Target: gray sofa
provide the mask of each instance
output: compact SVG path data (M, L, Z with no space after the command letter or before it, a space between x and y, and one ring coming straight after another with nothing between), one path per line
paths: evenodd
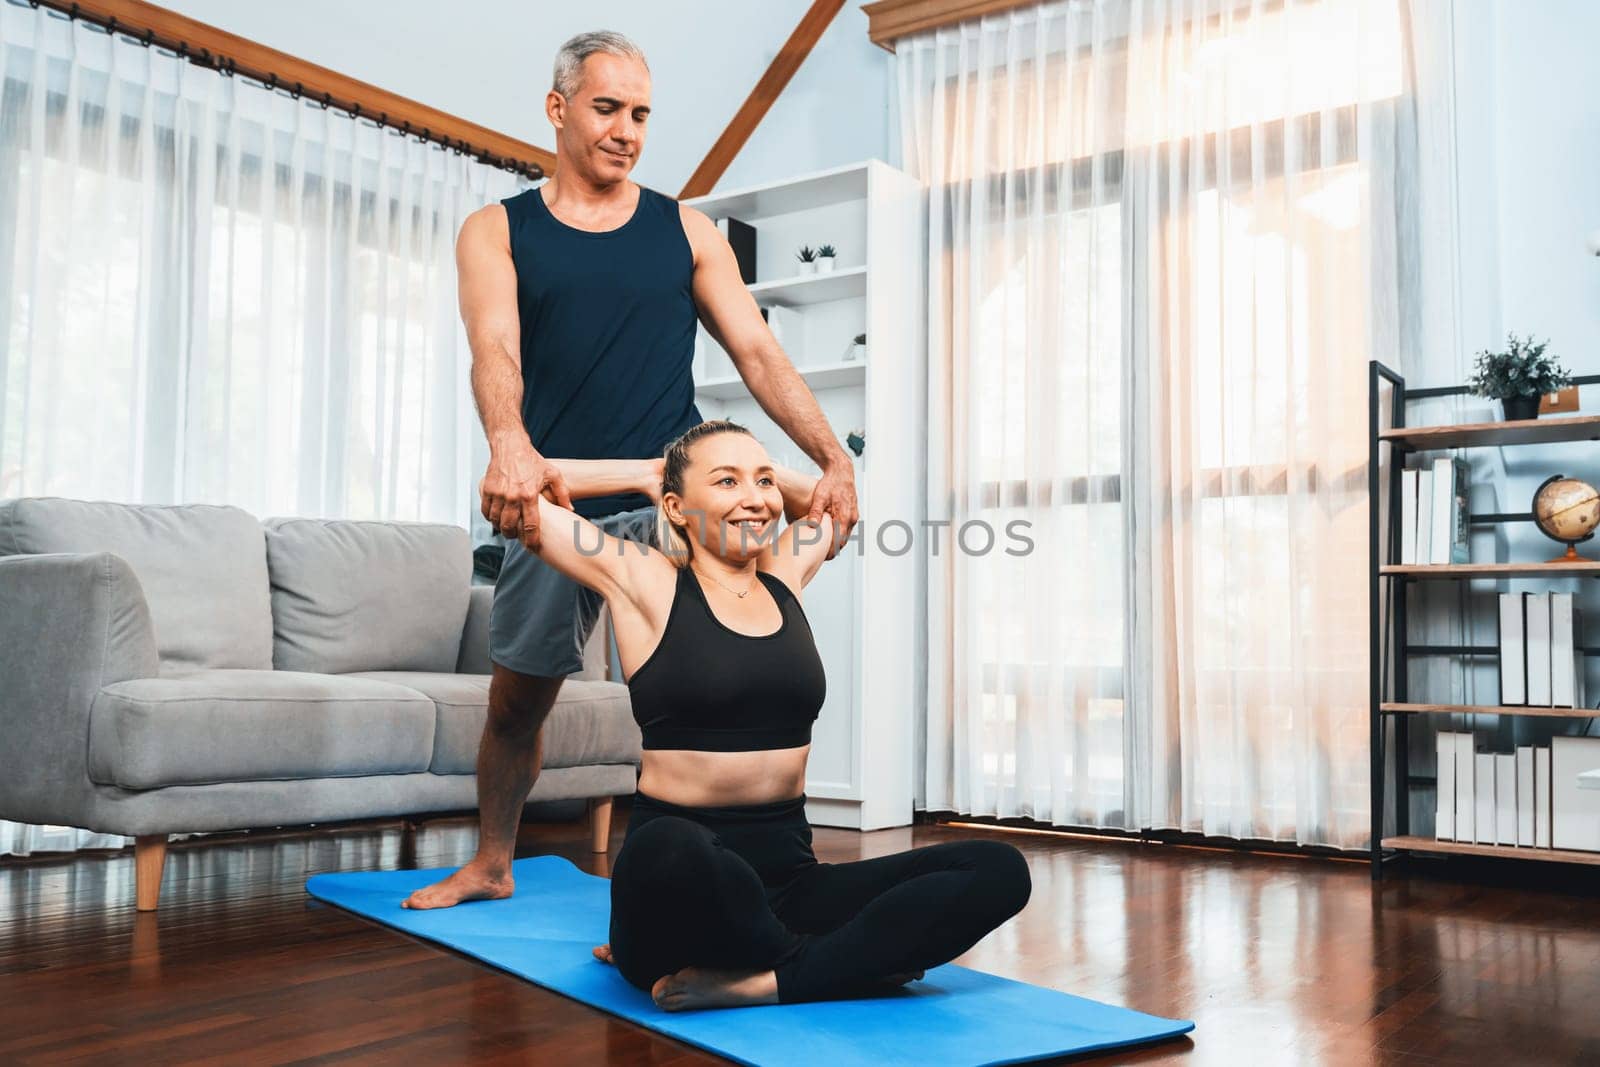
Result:
M0 503L0 819L79 827L136 838L136 898L140 911L156 908L168 835L468 811L476 808L474 765L489 689L488 625L493 585L474 585L467 530L448 524L255 517L235 506L147 506L26 496ZM586 668L566 682L545 726L544 765L529 802L588 799L596 852L606 850L612 797L634 792L642 746L624 685L606 679L607 628L601 619L586 651Z

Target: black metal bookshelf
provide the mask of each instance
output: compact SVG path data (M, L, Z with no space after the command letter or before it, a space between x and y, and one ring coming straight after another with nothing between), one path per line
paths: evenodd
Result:
M1369 605L1371 810L1371 859L1373 880L1381 879L1385 863L1411 852L1460 854L1600 865L1600 853L1443 841L1410 833L1409 787L1433 782L1409 774L1409 724L1417 714L1485 714L1585 718L1595 716L1595 709L1505 705L1454 705L1411 701L1408 691L1409 659L1420 655L1456 655L1497 659L1498 647L1461 645L1410 645L1407 639L1406 611L1409 589L1418 581L1508 578L1600 577L1600 562L1547 563L1383 564L1400 556L1401 472L1408 453L1458 448L1490 447L1600 440L1600 416L1586 415L1443 426L1407 427L1404 406L1413 401L1470 393L1466 385L1408 390L1403 376L1375 359L1369 362ZM1391 717L1395 724L1395 835L1384 838L1386 747L1385 721ZM1384 683L1387 672L1384 623L1392 624L1395 665L1392 697L1385 700ZM1532 513L1471 513L1471 525L1532 521ZM1393 387L1392 426L1380 426L1382 385L1386 381ZM1380 448L1391 446L1388 486L1380 485ZM1388 493L1390 523L1382 530L1378 502L1383 491ZM1388 619L1380 618L1380 589L1389 582ZM1572 377L1573 385L1600 383L1600 375ZM1600 655L1600 648L1583 647L1586 655Z

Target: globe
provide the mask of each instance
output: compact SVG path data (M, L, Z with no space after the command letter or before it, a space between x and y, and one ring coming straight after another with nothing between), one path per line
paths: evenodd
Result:
M1600 522L1600 492L1586 482L1556 474L1541 484L1534 494L1532 513L1537 527L1549 537L1568 546L1566 554L1553 562L1580 559L1573 546L1591 538Z

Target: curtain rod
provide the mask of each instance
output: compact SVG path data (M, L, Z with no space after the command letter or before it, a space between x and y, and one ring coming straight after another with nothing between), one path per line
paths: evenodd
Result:
M381 126L535 180L546 177L555 168L555 156L547 151L460 118L142 0L4 0L14 6L44 7L56 17L79 21L132 43L154 48L227 77L240 76L271 91L326 108L333 107L376 126Z

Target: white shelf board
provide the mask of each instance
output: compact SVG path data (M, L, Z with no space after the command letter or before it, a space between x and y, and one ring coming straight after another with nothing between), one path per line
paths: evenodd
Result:
M857 360L814 366L796 366L797 370L813 392L824 389L863 384L865 380L865 361ZM736 375L728 377L720 377L697 383L695 389L696 394L721 399L734 399L747 397L751 394L741 377Z
M754 186L692 198L681 202L701 211L713 220L730 216L744 221L863 199L867 196L867 179L869 160L815 172L785 181Z
M825 273L751 283L746 287L759 305L801 306L843 299L865 297L867 267L859 266Z

